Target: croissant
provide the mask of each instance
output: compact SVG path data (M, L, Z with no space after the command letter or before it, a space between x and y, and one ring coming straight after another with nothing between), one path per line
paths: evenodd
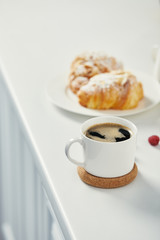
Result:
M85 85L80 88L77 94L79 101L79 103L83 106L87 108L96 109L116 109L123 110L135 108L143 97L143 88L142 83L141 83L137 81L135 76L129 72L125 72L121 71L122 72L115 72L99 74L91 78L89 82Z
M77 56L73 62L72 61L69 77L69 86L72 92L76 94L82 86L87 84L88 83L90 78L98 74L112 71L113 70L122 70L123 68L122 64L119 62L113 57L109 57L103 54L97 53L84 53L84 54Z

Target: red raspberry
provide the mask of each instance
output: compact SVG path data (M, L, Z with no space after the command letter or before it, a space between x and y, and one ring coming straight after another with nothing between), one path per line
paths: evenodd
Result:
M160 139L159 136L155 135L153 135L149 137L148 140L149 143L154 146L158 145Z

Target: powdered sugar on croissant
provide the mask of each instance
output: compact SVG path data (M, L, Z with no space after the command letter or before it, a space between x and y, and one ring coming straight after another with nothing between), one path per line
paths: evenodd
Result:
M113 57L109 57L104 54L96 53L92 52L94 53L85 53L78 56L74 60L71 65L71 69L69 77L69 86L73 93L77 93L78 91L81 87L89 82L90 78L98 74L108 72L115 70L122 70L123 68L122 64L119 62Z
M128 72L121 71L117 72L113 72L109 73L98 74L90 79L90 80L86 85L82 86L78 92L77 97L78 95L79 102L82 106L93 109L129 109L133 108L137 106L139 101L143 98L143 88L141 83L137 81L135 76Z

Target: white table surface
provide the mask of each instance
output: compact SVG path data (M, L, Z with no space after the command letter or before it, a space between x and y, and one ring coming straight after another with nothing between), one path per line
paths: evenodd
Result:
M35 144L40 156L39 164L46 188L50 189L56 200L62 215L73 236L77 240L115 240L119 239L132 240L159 240L160 236L160 146L153 147L148 144L148 136L155 134L160 134L160 104L147 112L125 118L133 121L138 127L136 162L139 170L138 175L132 183L122 188L108 190L91 187L81 182L77 174L76 167L68 161L64 153L65 142L69 139L79 135L79 129L82 122L89 118L62 110L50 104L45 93L46 82L52 79L58 74L68 70L70 63L74 56L85 50L97 50L104 51L122 60L125 66L142 71L152 75L154 64L151 57L151 49L154 44L160 43L160 5L158 0L118 0L98 0L94 1L88 0L75 1L49 0L38 1L2 0L0 4L0 58L6 73L8 83L14 93Z

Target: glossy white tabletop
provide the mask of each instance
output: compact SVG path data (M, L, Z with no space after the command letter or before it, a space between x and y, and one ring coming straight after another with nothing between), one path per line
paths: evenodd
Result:
M151 55L152 46L160 42L160 5L158 0L131 1L123 0L118 1L112 0L98 0L94 1L88 0L76 1L70 0L66 1L58 0L37 1L33 0L17 1L2 0L0 4L0 56L7 78L7 82L14 92L32 137L40 156L40 167L46 189L50 189L56 200L65 221L76 240L107 240L127 239L134 240L150 239L159 240L160 230L160 146L154 147L149 145L147 140L149 136L155 134L160 135L160 104L149 111L132 116L125 117L137 124L138 130L136 161L138 168L138 175L132 183L124 187L115 189L100 189L88 186L81 181L77 174L76 166L70 163L67 159L64 152L65 143L71 138L79 135L80 124L89 117L68 112L51 105L46 95L45 89L46 83L59 74L67 71L74 56L85 50L94 50L104 51L122 60L125 66L131 69L136 69L152 76L154 65ZM81 154L80 149L76 149L77 155Z

